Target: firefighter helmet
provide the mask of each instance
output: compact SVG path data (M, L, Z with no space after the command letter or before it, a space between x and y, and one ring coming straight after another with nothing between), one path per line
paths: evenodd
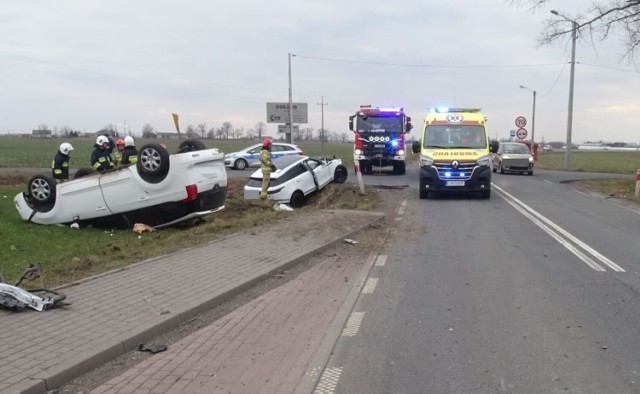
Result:
M60 152L65 155L69 155L70 151L71 151L74 149L72 145L69 143L65 142L61 144L60 143L59 150Z

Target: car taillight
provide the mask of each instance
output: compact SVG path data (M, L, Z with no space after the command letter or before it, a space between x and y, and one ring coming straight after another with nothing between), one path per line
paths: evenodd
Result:
M185 188L187 193L187 197L181 201L185 203L193 201L197 198L198 193L197 186L196 184L190 184L192 185L187 185Z
M304 154L304 152L300 150L298 153L298 155L299 155L303 156Z

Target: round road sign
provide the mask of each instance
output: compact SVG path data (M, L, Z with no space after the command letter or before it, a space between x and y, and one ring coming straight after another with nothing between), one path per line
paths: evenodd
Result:
M516 135L518 139L523 140L527 137L528 133L526 129L522 128L520 128L516 131Z
M527 122L526 118L523 116L518 116L515 120L515 124L518 128L522 128L526 126Z

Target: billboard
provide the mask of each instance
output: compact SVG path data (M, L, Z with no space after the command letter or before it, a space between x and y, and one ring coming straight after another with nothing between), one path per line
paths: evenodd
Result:
M289 118L289 102L267 102L267 123L290 123ZM308 123L307 103L292 103L292 113L293 123Z

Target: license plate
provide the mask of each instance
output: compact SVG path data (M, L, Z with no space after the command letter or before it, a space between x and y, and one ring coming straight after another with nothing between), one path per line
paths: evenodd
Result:
M383 144L375 144L374 147L377 148L383 148L386 146Z
M465 181L460 181L456 180L454 181L448 181L446 182L446 186L465 186Z

